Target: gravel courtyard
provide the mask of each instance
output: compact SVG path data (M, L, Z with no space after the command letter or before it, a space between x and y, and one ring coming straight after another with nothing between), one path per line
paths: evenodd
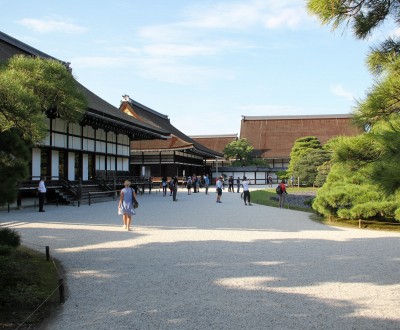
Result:
M210 196L201 193L188 196L186 190L178 191L178 202L172 202L172 197L164 197L159 193L146 194L138 198L140 206L133 221L133 232L123 231L121 217L117 215L117 201L79 207L67 206L47 206L45 214L29 209L0 213L0 224L21 232L23 244L44 251L40 246L50 246L51 255L63 263L68 291L67 301L47 324L46 329L323 329L400 329L400 233L330 227L311 221L308 213L255 205L246 207L237 193L223 192L221 205L215 202L215 189L210 189Z

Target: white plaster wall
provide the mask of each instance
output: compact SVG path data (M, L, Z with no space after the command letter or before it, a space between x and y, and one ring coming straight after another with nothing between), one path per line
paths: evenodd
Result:
M57 147L67 148L67 142L66 144L67 138L67 136L62 134L54 133L53 134L53 145Z
M99 152L103 152L103 154L106 150L106 143L101 141L96 141L96 151Z
M82 171L83 175L82 176L82 180L88 180L88 156L87 154L83 154L83 158L82 165L83 166Z
M33 148L32 151L32 171L31 176L32 174L32 180L40 180L41 164L41 150L37 148Z
M75 153L73 152L68 152L68 180L75 180Z
M81 139L80 137L70 136L69 137L69 148L73 149L77 149L80 150L81 148Z
M113 170L111 171L115 170L115 157L107 157L107 170Z
M59 151L56 150L52 150L51 155L51 172L52 180L58 180L59 176Z
M123 159L123 169L121 170L128 171L129 171L129 159Z
M62 132L66 133L67 131L67 125L65 121L61 119L57 118L53 121L53 130L60 132Z
M117 158L117 171L123 171L124 169L124 165L123 160L125 160L121 158Z
M105 170L105 156L101 156L97 155L96 158L96 170Z

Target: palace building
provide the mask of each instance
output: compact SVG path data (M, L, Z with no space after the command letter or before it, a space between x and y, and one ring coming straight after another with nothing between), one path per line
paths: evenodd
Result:
M32 148L31 169L32 180L37 180L43 175L54 180L61 178L69 180L86 180L100 176L130 175L130 150L132 141L152 140L157 139L164 140L171 134L168 130L140 121L133 117L123 113L117 108L108 103L82 85L78 83L78 87L84 94L88 102L88 107L81 121L77 124L69 124L61 118L47 118L48 136L41 144L36 147ZM22 55L53 59L54 58L26 44L0 32L0 61L5 61L17 54ZM68 68L68 63L60 61Z
M352 120L350 115L342 114L334 114L330 115L308 115L286 116L243 116L241 121L240 138L246 138L254 148L253 157L266 160L270 168L275 170L287 169L290 159L290 154L294 144L297 139L308 136L314 136L318 138L321 144L325 144L329 140L335 137L342 136L353 136L362 133L359 129L352 125Z
M251 179L253 184L267 184L267 179L271 176L276 183L277 181L276 171L287 170L290 160L290 154L296 140L302 137L311 136L317 137L322 144L335 137L342 136L352 136L360 134L360 130L352 125L352 120L350 115L335 114L333 115L309 115L287 116L243 116L241 122L240 139L246 138L254 148L252 155L253 158L265 160L268 166L266 167L259 166L231 167L229 161L212 162L213 171L216 175L233 176L234 178L246 176ZM215 151L222 152L223 148L229 143L238 138L231 133L230 135L213 135L191 136L194 140L205 145Z
M139 103L131 99L128 95L124 95L120 107L120 111L142 122L156 127L161 130L171 132L171 136L165 140L145 140L131 141L131 162L133 174L137 176L152 177L172 177L174 176L183 177L195 174L200 176L205 172L210 174L211 170L207 164L207 160L213 160L224 157L222 153L208 148L183 133L171 124L170 120L167 115L162 114Z

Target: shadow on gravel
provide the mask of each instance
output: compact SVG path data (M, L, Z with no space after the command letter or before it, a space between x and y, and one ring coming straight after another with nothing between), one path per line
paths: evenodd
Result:
M378 260L371 260L367 252L372 246L381 245L383 240L363 239L341 242L314 240L290 239L286 240L259 240L247 243L220 241L157 243L141 246L132 259L134 284L127 293L133 302L128 309L131 313L129 322L136 327L187 329L264 329L268 328L293 329L398 329L399 320L384 319L387 309L392 310L391 317L396 315L395 311L399 306L397 291L399 287L398 272L398 251L389 252ZM400 240L388 238L383 244L394 247Z
M398 320L382 319L388 310L398 310L398 272L399 238L376 239L372 238L342 241L311 239L257 239L246 242L224 240L184 241L184 230L177 229L180 233L175 242L149 242L138 245L134 242L147 235L142 227L144 234L115 231L115 240L110 240L110 232L98 230L88 235L84 241L73 241L74 230L64 229L60 230L42 231L43 236L52 235L55 242L62 237L72 240L57 252L58 257L68 264L68 276L74 279L74 301L84 301L65 316L72 322L78 322L72 315L78 315L86 323L75 323L84 327L90 323L89 329L105 329L104 325L111 322L131 328L174 329L300 329L320 328L335 329L398 329ZM368 252L372 248L387 252L372 259Z
M180 197L177 204L161 198L156 204L150 197L141 199L140 213L135 219L133 232L123 231L115 211L115 204L100 205L95 208L69 209L67 214L46 212L47 221L34 214L26 221L19 222L18 217L8 217L8 224L17 228L22 234L23 242L50 246L51 252L65 267L70 296L61 313L52 321L48 328L61 329L319 329L399 329L399 260L400 250L399 237L363 237L363 232L352 233L313 222L304 213L258 206L246 207L235 199L223 195L223 205L216 204L213 199Z

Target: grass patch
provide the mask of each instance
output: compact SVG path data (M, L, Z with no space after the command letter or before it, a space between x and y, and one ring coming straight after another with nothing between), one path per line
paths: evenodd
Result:
M322 216L318 215L311 209L306 206L303 207L285 204L285 208L313 213L311 220L333 226L352 228L359 228L381 230L400 231L400 222L393 220L386 220L384 221L376 219L361 220L361 227L359 220L349 220L337 218L326 219ZM251 191L251 198L252 202L262 205L273 207L279 207L279 203L277 199L277 195L275 189L271 188L269 189ZM305 187L301 188L293 187L288 187L288 194L299 195L307 194L311 192L316 192L319 188Z
M269 188L271 189L257 190L251 192L251 201L258 204L273 207L279 207L278 195L276 193L275 188ZM318 188L298 188L294 187L292 188L288 188L288 194L299 194L306 193L312 191L316 191ZM308 212L313 213L313 210L305 205L304 207L297 205L291 205L286 202L284 208L289 209Z
M58 286L58 280L59 276L52 261L46 261L45 255L22 246L12 249L7 253L0 256L0 329L14 329L26 319L39 305L45 301ZM58 290L52 296L32 317L28 319L23 328L33 328L41 323L49 314L53 306L58 305L59 301Z
M392 221L383 221L371 219L365 220L358 220L349 220L337 218L333 218L329 219L322 219L321 222L328 225L341 227L354 228L370 229L379 230L400 231L400 222L394 220Z

